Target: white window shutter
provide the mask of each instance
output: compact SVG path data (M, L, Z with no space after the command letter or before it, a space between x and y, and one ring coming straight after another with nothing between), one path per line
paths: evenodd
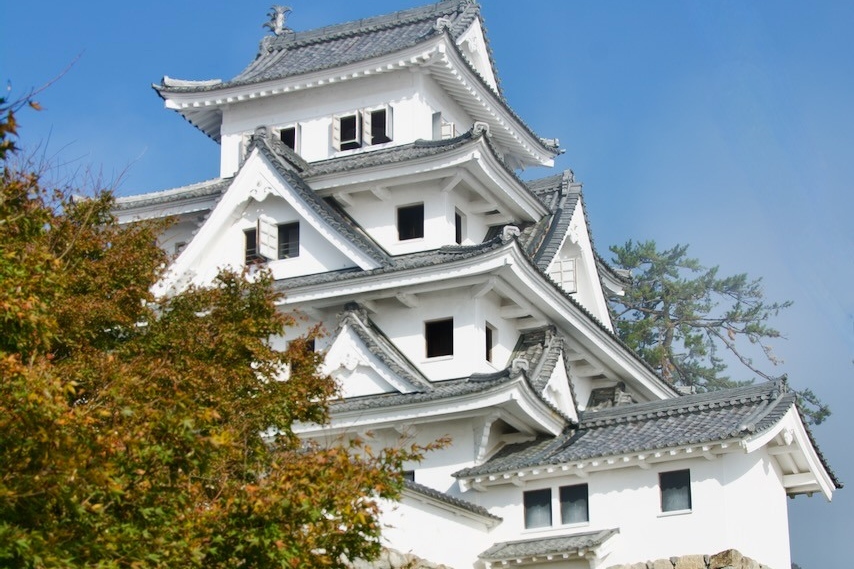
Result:
M278 227L274 219L266 215L259 215L257 223L258 247L258 254L268 259L278 259Z
M341 144L341 124L340 117L334 116L332 123L332 145L336 150L340 150Z
M388 140L393 140L393 125L392 106L386 106L385 109L386 113L385 130L385 135Z
M369 144L374 144L372 126L372 111L364 111L362 113L361 112L364 132L364 138L367 139Z

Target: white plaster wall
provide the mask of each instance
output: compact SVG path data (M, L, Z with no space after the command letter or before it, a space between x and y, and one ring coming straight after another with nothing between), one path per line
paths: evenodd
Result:
M511 352L518 338L518 332L505 320L499 316L499 308L493 296L473 301L469 288L417 295L419 306L410 309L395 301L389 301L372 317L374 321L405 355L430 379L435 381L469 376L472 372L489 373L505 367ZM424 331L425 322L446 318L454 318L454 352L452 356L427 358ZM496 328L496 345L493 351L493 364L485 360L484 319Z
M762 450L749 455L740 453L724 455L710 461L702 457L657 464L646 470L634 467L592 473L586 479L574 476L528 481L523 488L507 485L489 488L479 499L494 514L504 518L504 523L492 533L495 541L528 539L613 528L619 528L620 534L614 538L614 551L601 562L602 567L620 563L632 563L690 554L711 554L731 547L775 569L785 569L790 565L785 493L780 478ZM686 468L691 470L692 511L686 513L661 514L658 473ZM560 527L558 489L561 485L588 483L590 522ZM554 527L525 530L522 502L522 491L552 487ZM470 499L478 492L468 491L463 498Z
M244 135L253 133L258 126L276 128L300 123L299 153L307 161L323 160L334 155L345 155L383 147L409 143L419 138L432 139L432 115L434 108L421 96L425 75L420 71L401 70L338 83L334 83L271 97L237 103L224 109L221 131L221 177L233 175L239 166L240 150ZM361 149L338 152L331 146L331 125L333 115L377 107L389 103L393 109L393 141L385 144L372 146L363 145ZM447 115L458 116L456 111Z
M477 521L428 502L420 502L415 497L405 497L401 504L384 503L382 520L385 525L383 532L383 542L386 546L405 553L412 553L424 559L458 569L472 568L477 561L477 554L492 545L488 527Z

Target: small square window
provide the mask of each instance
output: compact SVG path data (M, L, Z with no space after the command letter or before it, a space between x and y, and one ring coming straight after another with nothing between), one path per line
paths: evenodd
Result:
M573 293L577 291L576 262L574 258L557 258L550 269L549 274L553 280L568 292Z
M299 230L299 222L294 223L284 224L278 226L278 259L294 258L299 256L300 239Z
M426 356L429 358L453 355L453 317L447 319L439 320L425 323Z
M692 506L690 482L690 471L689 469L674 471L660 473L659 477L661 497L661 511L665 512L685 510L691 510Z
M402 474L404 480L412 482L415 482L415 471L413 470L404 470Z
M424 204L417 204L398 208L397 213L397 222L399 241L420 238L424 237Z
M588 500L588 488L587 484L577 484L579 485L564 486L559 489L560 496L561 518L561 524L567 524L581 523L589 521Z
M525 528L530 529L544 527L548 527L552 525L551 499L551 489L547 488L546 489L527 491L523 493L523 497L525 522Z
M337 116L333 118L332 133L332 146L338 150L347 150L360 148L362 141L362 134L361 113L346 114L348 115Z

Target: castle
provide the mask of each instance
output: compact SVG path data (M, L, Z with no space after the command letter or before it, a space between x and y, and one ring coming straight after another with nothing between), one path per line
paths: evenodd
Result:
M314 343L325 355L325 371L340 381L342 398L333 402L329 426L300 425L300 436L319 440L370 433L388 445L404 436L423 444L450 435L453 444L412 465L401 504L388 504L384 517L388 547L455 567L523 566L598 569L621 563L733 548L776 569L790 567L786 497L807 493L830 495L839 484L817 448L784 381L682 396L615 336L605 297L626 287L626 276L608 266L594 251L580 187L569 170L526 182L518 176L522 169L552 167L560 142L537 136L509 106L500 88L478 5L470 0L449 1L309 31L289 30L282 7L275 11L255 60L233 80L185 81L166 77L155 88L167 106L221 145L220 177L199 184L119 199L116 211L122 221L170 216L178 220L162 237L161 245L177 255L158 289L162 295L211 280L220 267L266 266L285 295L282 310L298 310L307 316L287 337L273 339L281 346L320 322L328 332Z

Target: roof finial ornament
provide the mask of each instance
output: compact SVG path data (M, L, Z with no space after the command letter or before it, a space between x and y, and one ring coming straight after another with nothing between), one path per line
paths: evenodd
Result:
M271 20L263 24L263 27L267 27L272 31L274 35L278 36L293 31L285 26L287 17L287 16L292 10L290 6L272 5L268 15Z

